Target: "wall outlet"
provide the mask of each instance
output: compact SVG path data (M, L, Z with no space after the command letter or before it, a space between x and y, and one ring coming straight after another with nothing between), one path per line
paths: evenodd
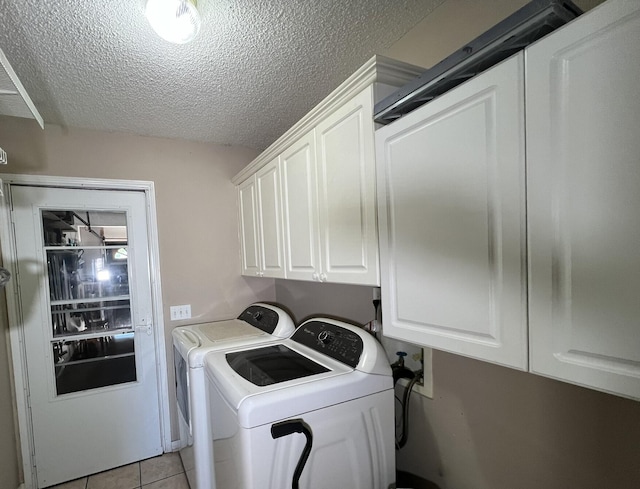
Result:
M171 306L170 311L171 321L175 321L187 319L191 318L191 308L190 304L186 305Z

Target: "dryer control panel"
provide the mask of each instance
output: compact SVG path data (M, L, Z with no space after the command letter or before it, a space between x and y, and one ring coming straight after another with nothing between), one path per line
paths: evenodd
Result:
M298 328L291 338L292 340L311 348L345 364L355 368L358 364L363 351L363 342L361 337L356 333L346 328L328 322L311 320L306 322Z
M239 315L237 319L242 320L255 327L265 332L270 334L274 333L279 321L279 313L272 309L261 305L254 304L248 307Z

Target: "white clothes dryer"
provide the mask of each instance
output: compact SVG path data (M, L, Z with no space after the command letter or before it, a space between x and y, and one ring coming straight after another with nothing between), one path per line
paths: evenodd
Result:
M207 393L211 424L210 438L213 452L210 462L217 489L285 489L290 487L308 489L346 488L353 489L386 489L395 482L394 395L391 369L382 346L362 328L327 318L314 318L304 322L289 339L272 344L220 350L206 354Z
M207 434L210 430L208 422L209 413L206 407L204 364L204 355L210 351L250 345L266 344L288 338L295 330L295 325L289 314L280 307L264 303L254 303L248 307L235 319L178 327L172 331L176 382L176 392L180 433L180 454L191 489L209 489L213 483L210 479L210 470L205 466L210 456L210 451L199 449L209 445Z

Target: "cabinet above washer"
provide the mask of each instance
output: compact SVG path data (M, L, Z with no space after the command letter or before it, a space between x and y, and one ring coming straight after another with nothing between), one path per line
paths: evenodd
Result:
M636 42L640 37L640 3L621 0L608 1L517 54L376 132L384 331L389 337L523 370L633 399L640 399L640 222L636 216L640 203L640 141L637 135L640 124L640 67Z

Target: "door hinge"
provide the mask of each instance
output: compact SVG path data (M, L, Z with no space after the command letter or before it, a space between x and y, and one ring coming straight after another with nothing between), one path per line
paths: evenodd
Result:
M153 334L153 327L151 323L149 323L145 325L140 325L136 327L136 330L142 332L147 332L145 333L149 336L152 336Z

